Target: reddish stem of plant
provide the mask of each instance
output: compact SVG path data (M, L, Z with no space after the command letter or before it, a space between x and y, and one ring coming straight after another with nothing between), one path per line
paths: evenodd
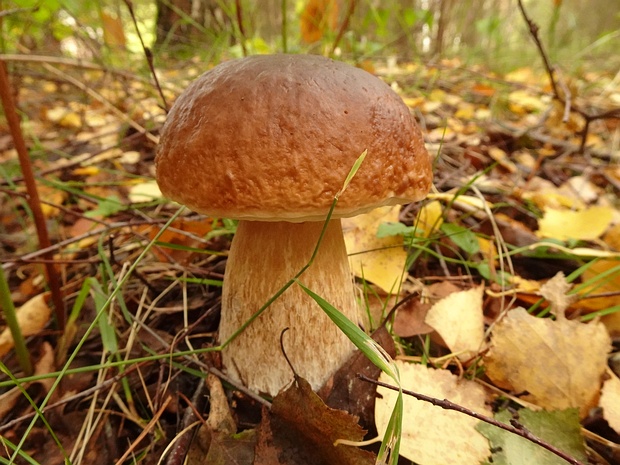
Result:
M18 117L15 104L11 92L11 88L5 62L0 59L0 95L6 118L18 156L27 192L27 200L33 216L40 247L45 248L51 247L49 236L39 197L32 167ZM48 253L42 257L50 261L45 264L47 282L50 290L58 327L63 330L65 326L65 309L58 271L53 260L53 253Z

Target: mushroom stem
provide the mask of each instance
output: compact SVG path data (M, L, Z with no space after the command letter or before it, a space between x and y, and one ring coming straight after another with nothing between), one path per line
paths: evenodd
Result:
M293 375L282 354L280 344L280 334L286 328L290 329L284 338L284 349L297 374L306 379L316 391L350 356L354 348L348 339L309 296L298 286L292 285L223 350L223 363L230 376L237 379L255 391L275 395L292 380ZM324 224L320 222L299 223L240 221L229 253L223 285L220 340L225 341L309 262ZM340 220L331 219L312 265L300 276L300 281L327 300L354 322L358 322L358 307L341 228Z

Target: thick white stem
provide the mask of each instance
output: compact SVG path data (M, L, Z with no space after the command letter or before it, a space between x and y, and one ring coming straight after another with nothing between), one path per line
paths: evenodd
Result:
M312 299L294 284L223 350L223 363L229 375L256 391L275 395L294 377L281 352L280 335L285 328L290 328L284 336L284 349L298 375L308 380L314 389L318 389L350 356L354 347ZM240 221L229 254L224 281L220 330L220 339L223 343L308 262L317 243L323 224L319 222L296 223ZM332 304L354 322L358 322L358 307L339 220L332 220L329 224L315 260L299 280Z

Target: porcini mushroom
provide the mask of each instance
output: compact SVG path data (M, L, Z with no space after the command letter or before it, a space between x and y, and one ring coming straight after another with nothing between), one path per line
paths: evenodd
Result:
M225 341L310 260L332 202L357 158L367 149L363 164L337 204L314 262L299 280L357 323L358 307L339 220L382 206L421 200L431 187L431 166L419 128L404 102L387 84L362 69L315 55L262 55L224 62L201 76L186 89L173 105L162 131L156 159L157 181L163 194L203 214L240 220L230 249L223 284L219 340ZM294 377L281 352L279 337L284 328L290 328L283 346L297 373L318 389L349 356L355 348L307 294L293 285L222 351L223 363L229 375L256 391L274 395Z

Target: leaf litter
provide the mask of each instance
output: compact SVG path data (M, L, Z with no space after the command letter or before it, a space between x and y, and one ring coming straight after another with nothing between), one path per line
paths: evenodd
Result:
M385 327L397 333L396 354L435 365L435 369L402 361L408 389L435 394L490 414L492 406L508 404L519 411L519 421L534 433L541 423L570 436L574 445L583 441L578 419L588 420L592 408L601 408L607 423L618 432L618 373L606 371L612 337L620 335L617 311L585 323L579 317L618 306L618 219L617 126L594 120L586 157L577 153L574 128L583 123L573 116L567 124L556 119L558 111L542 88L545 79L528 67L503 77L474 75L448 61L432 66L408 65L402 75L385 76L424 121L429 150L438 152L435 191L425 204L390 210L369 220L357 219L354 257L376 257L357 266L359 277L388 293L402 287L398 296L376 293L387 302L405 299ZM42 184L48 222L55 224L54 241L69 241L57 250L68 288L77 293L85 277L94 276L109 290L176 208L163 202L152 182L153 138L138 129L159 127L164 115L151 88L135 82L113 83L105 73L89 72L82 79L101 87L100 96L127 115L122 119L99 101L71 105L67 86L50 88L54 100L35 112L30 105L40 97L36 85L28 81L22 90L31 131L56 155L46 158L33 146L35 164L52 183ZM234 225L189 214L172 226L140 265L110 310L120 348L127 348L129 359L213 345L225 254ZM293 391L276 398L271 413L229 385L216 404L225 407L242 431L215 431L202 459L224 460L235 446L247 453L241 464L259 452L265 461L285 453L290 463L303 463L302 454L311 453L327 463L347 463L341 451L346 450L362 463L372 463L371 447L333 446L333 441L347 436L357 441L365 438L355 419L337 410L365 409L365 428L384 428L388 392L374 403L381 414L368 413L370 400L357 404L341 392L354 377L335 385L334 411L305 391L301 379ZM123 450L133 441L147 463L156 463L168 442L179 432L178 412L193 408L187 401L196 387L197 378L219 362L208 357L207 367L179 357L173 365L154 359L141 362L134 371L97 368L108 377L112 372L126 383L121 390L90 375L67 375L77 391L99 386L109 402L95 396L92 408L107 407L94 441L79 441L70 427L60 441L90 458L102 460L103 440ZM466 443L456 463L481 463L493 452L494 463L519 464L519 457L546 455L512 435L478 434L486 428L459 415L447 418L439 408L407 402L402 453L418 463L445 463L457 440ZM20 265L11 269L10 282L13 299L22 306L45 291L39 269L22 258L33 252L31 227L25 221L18 188L13 195L0 198L0 222L3 254ZM505 242L515 247L509 257L515 272L504 281L482 274L481 262L492 271L506 260L492 246L498 232L489 227L490 210ZM98 328L85 340L74 368L94 367L105 359ZM56 444L40 441L47 431L37 428L27 445L40 463L51 463L60 456ZM171 99L198 70L164 72L165 91ZM50 330L43 311L29 338L33 352L44 352ZM10 394L0 422L12 422L32 409L21 397ZM0 150L5 190L15 183L14 156L10 143ZM73 347L93 317L91 294L77 316ZM152 442L139 442L140 432L163 404ZM84 404L74 401L62 412L76 424L84 422ZM15 443L26 429L23 420L3 434ZM572 278L573 290L553 282L559 271ZM59 415L48 415L54 429L66 428ZM433 286L455 283L453 290L433 294ZM474 376L489 381L495 391L481 389ZM16 364L10 353L2 359L14 373ZM163 392L175 392L176 402L164 403ZM570 453L584 462L583 450L575 445ZM57 369L51 362L36 371L43 374ZM583 81L594 88L598 78L583 75ZM511 413L504 409L495 416L509 422ZM415 422L420 410L428 407L433 409ZM440 85L411 85L420 79ZM543 411L521 409L520 402ZM610 276L598 282L592 280L606 272ZM129 343L139 333L140 344Z

